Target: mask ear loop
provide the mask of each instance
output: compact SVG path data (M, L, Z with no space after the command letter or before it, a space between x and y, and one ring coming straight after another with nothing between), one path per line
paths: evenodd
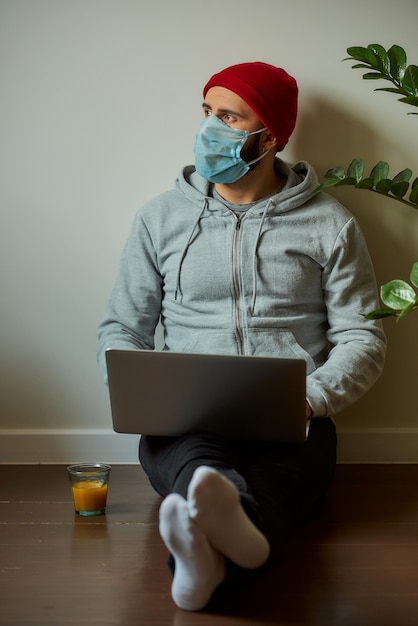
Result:
M247 162L247 165L250 166L256 163L264 158L268 153L271 149L271 148L267 149L264 149L262 155L261 155L255 159L249 162ZM257 134L267 130L267 126L262 128L256 131L250 132L248 132L248 136Z
M265 148L264 152L260 156L253 160L249 162L247 162L247 165L250 166L255 163L261 160L262 159L270 152L271 148L270 148L266 150Z

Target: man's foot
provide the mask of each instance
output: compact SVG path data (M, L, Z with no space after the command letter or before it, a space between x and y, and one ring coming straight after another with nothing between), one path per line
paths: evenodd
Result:
M202 532L189 516L188 504L184 498L178 494L173 493L166 497L160 506L160 532L162 539L174 558L175 562L175 570L171 589L173 600L179 608L191 611L201 610L208 602L215 590L224 579L225 575L225 558L211 546Z
M241 504L239 493L236 486L215 470L209 467L201 466L195 471L189 486L187 500L190 516L215 549L236 564L244 568L253 569L260 567L267 561L270 551L270 547L266 538L252 522L245 512Z

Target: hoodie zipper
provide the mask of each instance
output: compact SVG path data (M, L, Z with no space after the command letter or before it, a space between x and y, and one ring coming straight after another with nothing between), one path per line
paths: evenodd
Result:
M235 316L236 329L238 340L240 354L244 354L244 343L242 319L242 312L240 304L241 298L241 292L239 274L239 257L238 252L239 238L241 223L245 215L237 216L233 214L236 221L233 240L233 278L234 294Z

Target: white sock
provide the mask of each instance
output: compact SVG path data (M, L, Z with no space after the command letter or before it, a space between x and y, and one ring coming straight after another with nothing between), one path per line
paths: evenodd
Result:
M270 551L270 547L266 538L250 519L245 512L241 504L238 490L235 485L215 470L206 466L201 466L195 471L189 486L187 499L190 515L215 549L239 566L250 569L258 568L267 561Z
M208 602L213 593L225 577L225 559L208 542L205 536L190 517L186 500L178 494L173 493L166 497L160 506L160 532L162 539L174 558L175 562L175 570L171 589L173 600L179 608L191 611L201 610Z

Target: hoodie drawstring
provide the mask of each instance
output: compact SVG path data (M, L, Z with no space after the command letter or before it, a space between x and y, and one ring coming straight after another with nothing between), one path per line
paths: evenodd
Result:
M207 205L207 199L205 198L201 209L193 225L188 238L184 247L180 260L177 272L177 276L175 294L174 298L176 302L179 294L182 298L182 293L180 283L182 267L185 258L192 239L193 237L202 215Z
M262 230L267 213L270 206L270 200L266 205L262 214L255 242L253 253L253 262L252 289L252 298L251 302L250 311L251 316L254 315L257 293L258 256L257 253L258 249L259 241L261 237Z

